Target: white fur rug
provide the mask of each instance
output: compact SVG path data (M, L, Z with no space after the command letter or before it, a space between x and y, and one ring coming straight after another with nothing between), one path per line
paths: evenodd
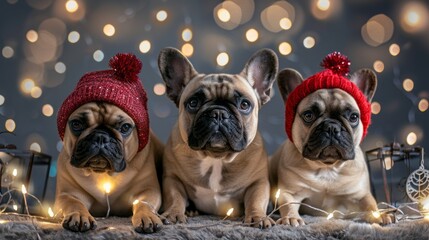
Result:
M335 219L327 220L321 217L317 217L303 216L308 225L299 227L281 226L277 225L269 229L262 230L249 227L241 226L239 219L222 221L220 217L206 216L200 216L189 218L189 224L183 224L163 226L160 232L154 234L144 235L136 233L133 229L129 218L125 218L111 217L107 219L98 219L98 226L96 230L91 231L84 233L75 233L63 229L60 224L55 224L42 221L35 219L31 220L25 217L10 215L0 215L0 239L121 239L241 239L359 239L379 239L394 240L405 239L409 240L418 239L429 239L429 221L425 220L405 221L382 227L378 225Z

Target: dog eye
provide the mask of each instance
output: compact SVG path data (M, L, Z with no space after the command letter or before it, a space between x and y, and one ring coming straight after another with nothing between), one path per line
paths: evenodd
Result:
M356 123L359 119L359 115L356 113L352 113L349 118L349 121L352 123Z
M199 104L199 102L197 98L193 98L189 100L187 104L187 106L190 110L194 110L198 108Z
M69 124L70 128L72 131L72 132L76 133L80 133L82 131L86 128L85 124L82 121L78 120L71 120Z
M307 123L310 123L314 121L315 119L315 114L311 111L305 111L302 115L303 120Z
M120 129L120 132L124 135L128 134L129 133L130 133L133 128L133 126L131 124L127 123L126 123L122 125Z
M240 107L239 105L240 110L245 111L249 110L251 108L251 104L248 100L244 99L240 102Z

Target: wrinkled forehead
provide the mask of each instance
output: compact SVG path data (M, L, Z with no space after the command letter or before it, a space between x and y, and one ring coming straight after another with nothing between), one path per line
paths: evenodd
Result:
M104 123L122 122L126 120L132 121L131 117L117 106L112 104L101 102L92 102L84 104L77 109L70 115L70 119L79 119L85 122L106 122Z
M206 98L208 99L229 98L233 98L236 93L251 100L254 102L258 101L254 90L249 83L243 76L236 74L233 75L229 74L199 74L189 82L182 95L183 96L189 97L198 92L203 92ZM182 103L185 99L182 98Z
M320 112L330 111L350 109L360 112L357 103L353 97L349 94L341 89L336 88L334 89L320 89L314 92L306 97L300 102L296 111L300 112L312 107L316 107L322 111Z

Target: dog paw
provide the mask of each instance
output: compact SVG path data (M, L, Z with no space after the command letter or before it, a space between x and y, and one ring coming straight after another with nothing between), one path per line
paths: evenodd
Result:
M76 232L87 232L85 231L96 229L97 225L95 220L88 212L87 214L78 212L73 212L66 215L65 216L63 220L62 225L65 229Z
M293 227L301 226L305 225L305 223L303 219L300 217L286 216L281 218L276 221L276 224L282 225L286 225L295 226Z
M164 224L179 223L185 223L187 222L187 218L185 214L179 211L172 209L173 210L168 210L164 212L161 216L163 217Z
M394 215L390 213L381 213L380 216L375 217L372 212L370 212L363 217L363 220L368 223L374 223L382 225L386 225L391 224L396 222L396 219Z
M136 232L141 233L151 233L158 232L163 224L158 216L152 212L148 211L145 212L137 213L133 215L132 219L132 223L134 228Z
M250 226L260 228L262 229L269 228L276 223L268 216L252 215L254 216L246 216L244 222L245 224L249 224Z
M189 210L185 212L185 215L188 217L192 217L199 216L199 212L196 210Z

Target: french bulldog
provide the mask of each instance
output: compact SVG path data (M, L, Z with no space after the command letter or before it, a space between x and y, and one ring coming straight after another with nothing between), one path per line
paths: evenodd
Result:
M233 216L240 216L244 213L244 222L252 226L266 228L275 222L265 215L269 199L268 156L264 148L262 139L258 131L258 113L261 106L269 101L272 93L272 85L276 78L278 63L277 55L271 50L264 49L257 52L249 59L240 74L204 74L198 73L188 59L175 48L165 48L160 52L158 62L161 75L166 85L167 96L178 106L178 119L166 144L163 161L163 179L162 184L164 217L171 223L184 223L187 219L185 211L189 203L193 204L199 212L221 216L225 216L229 208L234 208Z
M378 210L376 202L370 191L369 175L364 156L360 147L364 129L360 116L360 110L356 101L349 93L339 88L326 89L322 88L304 97L297 105L291 130L291 139L287 139L277 150L270 160L270 177L272 188L272 198L274 202L274 194L280 188L279 202L281 219L276 220L278 224L297 226L305 224L299 213L314 215L321 215L319 212L308 207L293 203L305 203L317 208L330 212L335 210L346 211L369 211L364 217L364 221L388 224L395 220L391 214L382 214L380 218L374 218L370 212ZM377 78L373 71L366 69L361 69L353 74L345 81L352 81L362 92L369 103L373 97L377 84ZM302 83L303 79L299 72L292 69L284 69L278 73L278 86L282 97L285 102L295 88Z

